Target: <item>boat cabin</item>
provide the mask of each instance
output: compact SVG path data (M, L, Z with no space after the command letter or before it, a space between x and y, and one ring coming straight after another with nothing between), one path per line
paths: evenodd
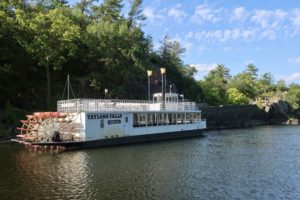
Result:
M178 102L178 94L176 93L166 93L165 96L165 102L172 102L170 103ZM153 102L162 102L163 100L163 94L161 93L155 93L153 96Z

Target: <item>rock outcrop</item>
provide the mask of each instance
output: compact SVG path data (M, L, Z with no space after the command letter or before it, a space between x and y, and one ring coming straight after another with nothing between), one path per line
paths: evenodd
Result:
M299 119L289 119L288 114L292 111L288 103L280 99L274 99L263 105L263 109L258 108L256 105L240 105L218 106L198 106L202 111L203 116L207 121L207 129L220 129L239 128L243 128L260 125L266 125L289 124L299 124ZM300 111L299 114L300 117Z
M269 124L268 117L267 113L259 108L255 105L231 105L229 106L216 106L200 107L201 111L202 109L203 118L205 118L207 122L207 129L218 129L241 128L245 128L253 126Z
M272 124L285 124L289 122L288 112L289 113L291 112L291 108L287 102L281 99L277 98L272 98L274 99L271 99L267 102L264 104L263 109L268 115L269 123Z

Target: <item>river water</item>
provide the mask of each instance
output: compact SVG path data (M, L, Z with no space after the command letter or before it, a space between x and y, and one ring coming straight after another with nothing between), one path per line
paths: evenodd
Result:
M0 199L49 199L53 200L62 199L171 199L300 199L300 126L265 126L248 129L215 131L206 132L204 137L131 145L65 152L61 153L55 152L39 152L29 151L19 144L11 143L0 144Z

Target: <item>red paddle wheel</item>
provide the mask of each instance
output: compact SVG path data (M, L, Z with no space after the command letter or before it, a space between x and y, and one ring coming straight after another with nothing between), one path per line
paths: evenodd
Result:
M78 115L75 113L48 112L47 112L36 112L31 115L27 115L27 120L21 120L22 126L17 128L21 132L17 136L21 141L32 142L53 142L70 141L74 141L78 140L80 131L80 123L76 123L75 121Z

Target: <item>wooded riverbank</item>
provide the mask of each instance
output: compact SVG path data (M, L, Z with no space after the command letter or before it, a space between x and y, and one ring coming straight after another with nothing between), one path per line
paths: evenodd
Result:
M148 96L148 82L151 93L162 91L162 81L160 68L165 68L166 89L180 94L180 101L187 100L206 103L218 107L202 108L207 111L208 126L223 128L230 127L235 128L260 124L275 124L284 122L296 117L300 111L300 84L287 84L282 80L275 81L271 73L265 72L259 72L259 68L250 63L245 69L239 73L232 75L229 68L220 62L200 80L194 79L198 68L193 64L185 63L182 58L185 50L180 43L167 35L162 35L162 40L156 49L150 35L144 32L142 24L146 23L141 0L130 1L129 8L124 9L123 0L105 0L101 3L94 4L94 1L79 1L75 5L71 5L66 1L39 1L35 3L31 1L0 1L0 8L0 63L0 135L6 135L15 134L15 126L19 126L19 120L24 118L27 113L55 110L57 101L65 98L65 84L67 75L70 74L72 86L71 98L97 98L132 99L145 100ZM238 105L256 104L263 110L261 105L266 101L271 101L277 98L288 103L284 110L288 107L288 115L281 116L265 110L266 115L253 108ZM237 105L230 113L231 106L219 107L219 105ZM147 71L152 72L149 77Z

